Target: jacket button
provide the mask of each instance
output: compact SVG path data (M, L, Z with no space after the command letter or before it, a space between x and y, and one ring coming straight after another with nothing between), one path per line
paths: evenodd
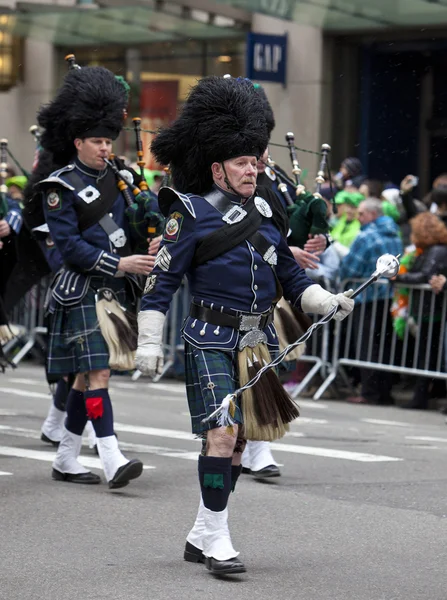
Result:
M253 307L254 310L258 309L257 308L257 304L254 304Z
M258 266L256 265L255 264L253 268L255 271L258 270Z
M104 260L101 259L99 262L101 263L99 264L104 264Z
M69 294L69 290L66 290L65 293L67 296Z
M255 249L252 245L251 247L251 251L253 251L254 253Z
M98 266L95 267L96 270L100 270L100 267Z
M254 290L257 291L258 290L258 286L256 285L254 285Z
M206 332L204 332L206 331L202 329L201 331L200 329L200 336L204 336Z

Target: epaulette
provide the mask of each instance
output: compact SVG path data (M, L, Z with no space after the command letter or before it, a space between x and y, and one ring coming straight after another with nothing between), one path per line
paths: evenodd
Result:
M196 218L196 214L193 205L189 196L176 191L169 187L162 187L159 191L158 198L158 202L160 210L165 217L168 217L170 213L170 208L175 200L180 200L193 218Z
M45 186L48 184L55 184L53 183L59 184L73 192L75 188L59 177L64 174L72 171L76 167L72 162L64 167L53 172L46 179L42 180L36 184L36 187Z

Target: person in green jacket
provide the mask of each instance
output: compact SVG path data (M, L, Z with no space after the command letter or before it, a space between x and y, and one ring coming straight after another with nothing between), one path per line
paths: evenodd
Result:
M331 236L334 241L334 246L341 257L348 253L350 247L360 230L361 225L357 217L357 209L360 202L364 199L363 195L358 192L352 192L344 190L337 193L335 200L338 210L338 218L331 230Z

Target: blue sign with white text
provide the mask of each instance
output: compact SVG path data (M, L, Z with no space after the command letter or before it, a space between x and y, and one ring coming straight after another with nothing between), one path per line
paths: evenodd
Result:
M282 83L285 87L286 83L287 51L287 36L260 34L249 32L247 36L247 78L255 80Z

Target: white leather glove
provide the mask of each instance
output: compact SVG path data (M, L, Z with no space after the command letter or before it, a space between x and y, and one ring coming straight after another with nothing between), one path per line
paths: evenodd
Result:
M164 362L164 357L162 344L163 328L166 315L160 312L153 310L140 311L138 315L138 346L135 358L135 367L143 373L152 377L156 375L161 375Z
M353 293L353 289L335 295L327 291L317 284L315 284L308 287L301 296L301 309L306 313L327 314L333 307L338 305L340 308L333 318L336 320L342 320L351 313L354 307L354 302L350 297Z

